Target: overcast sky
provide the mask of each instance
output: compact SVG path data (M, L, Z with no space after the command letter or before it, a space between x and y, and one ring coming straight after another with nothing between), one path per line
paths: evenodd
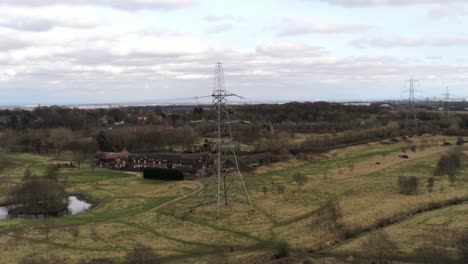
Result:
M248 0L227 1L215 0L0 0L0 105L90 103L153 100L190 97L211 94L214 65L218 61L224 62L227 89L253 100L322 100L399 99L404 97L405 80L413 76L419 80L417 97L440 97L447 85L457 97L468 97L468 1L462 0Z

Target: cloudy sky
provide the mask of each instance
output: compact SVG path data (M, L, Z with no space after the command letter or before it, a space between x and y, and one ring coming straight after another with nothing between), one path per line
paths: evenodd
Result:
M253 100L324 100L401 99L404 95L405 81L413 75L418 81L419 97L440 97L447 85L457 97L468 97L468 1L462 0L247 0L230 1L210 0L0 0L0 105L92 103L174 99L211 94L214 64L218 61L224 62L227 89Z

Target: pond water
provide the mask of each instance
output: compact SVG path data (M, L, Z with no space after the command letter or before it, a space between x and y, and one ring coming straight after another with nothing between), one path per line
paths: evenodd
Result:
M81 199L76 196L69 196L68 199L68 215L74 215L89 210L92 206L92 204L87 202L86 201ZM8 214L8 209L12 206L0 206L0 220L4 219L8 219L12 217ZM32 215L31 218L35 218Z

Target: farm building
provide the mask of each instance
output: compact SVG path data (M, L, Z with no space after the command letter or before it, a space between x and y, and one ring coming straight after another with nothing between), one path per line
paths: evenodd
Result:
M176 154L151 153L145 154L131 154L125 151L117 153L98 153L96 156L96 164L100 167L123 170L136 171L141 171L145 168L166 168L177 169L183 172L186 178L197 178L206 176L206 165L209 155L207 152L203 153L185 154L180 155Z
M111 168L115 168L115 164L116 160L122 160L127 158L130 154L126 149L125 149L120 152L97 152L96 155L96 164L98 167Z
M112 153L106 152L98 152L96 155L96 165L99 167L111 169L133 171L142 171L146 168L159 168L176 169L182 171L186 179L193 179L208 176L207 168L211 166L210 154L206 152L186 154L172 154L158 153L136 154L130 154L128 151L124 150L121 152ZM249 167L255 167L272 164L279 161L278 157L272 153L267 152L243 156L240 159L243 164Z

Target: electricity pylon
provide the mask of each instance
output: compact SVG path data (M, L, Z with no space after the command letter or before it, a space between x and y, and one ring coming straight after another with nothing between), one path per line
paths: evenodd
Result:
M418 124L416 111L415 92L414 83L419 81L413 79L413 77L411 77L411 79L407 81L409 84L409 90L405 91L409 93L408 104L408 105L405 122L405 129L407 130L410 126L410 120L411 116L413 118L413 122L414 128L418 129Z
M213 87L213 91L210 96L196 97L201 98L211 97L212 101L212 108L213 120L208 120L215 125L211 137L210 147L212 167L212 174L216 180L215 193L216 191L216 217L220 218L220 210L222 203L226 206L230 204L232 200L236 197L238 193L234 193L233 187L237 187L239 191L245 194L249 207L254 210L253 204L240 170L236 149L238 148L239 144L233 137L232 132L231 125L235 123L249 123L234 116L231 112L228 106L228 98L233 97L243 98L226 90L225 85L224 73L222 63L218 62L215 67Z
M446 87L446 93L442 94L444 96L445 104L445 109L444 114L445 112L445 117L447 120L449 116L450 106L450 99L451 101L450 97L451 95L448 87Z

